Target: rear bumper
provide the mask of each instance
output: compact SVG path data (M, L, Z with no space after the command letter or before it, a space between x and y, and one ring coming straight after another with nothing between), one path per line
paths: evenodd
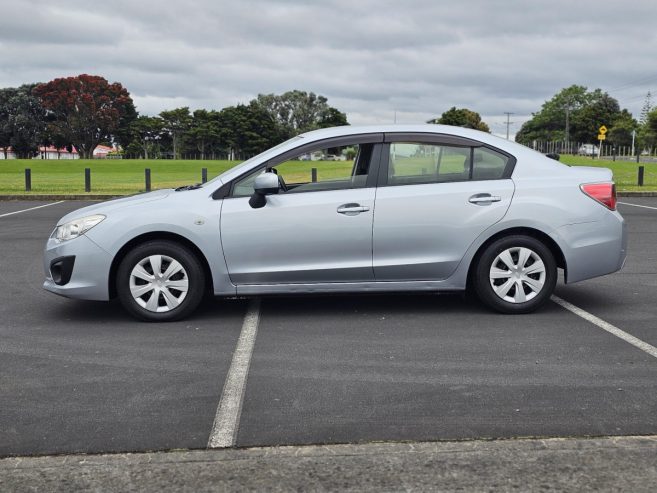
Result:
M612 273L621 269L625 262L627 254L627 229L625 221L617 211L610 211L599 221L568 225L559 228L559 234L563 242L567 246L563 251L567 266L567 272L566 283L572 283Z
M64 243L59 243L52 239L48 240L44 254L44 268L46 279L43 285L44 289L56 294L71 298L102 301L109 300L108 278L112 261L112 257L105 251L84 235ZM55 272L54 280L51 268L53 261L74 257L69 278L64 284L59 277L60 273Z

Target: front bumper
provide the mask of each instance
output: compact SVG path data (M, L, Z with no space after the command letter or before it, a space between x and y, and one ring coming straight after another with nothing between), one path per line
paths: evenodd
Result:
M79 299L104 301L109 300L109 277L112 260L112 256L87 237L83 235L72 240L60 243L51 238L47 242L44 254L44 269L46 277L43 287L50 292L66 297ZM65 257L75 257L69 281L62 285L56 283L50 270L52 261Z

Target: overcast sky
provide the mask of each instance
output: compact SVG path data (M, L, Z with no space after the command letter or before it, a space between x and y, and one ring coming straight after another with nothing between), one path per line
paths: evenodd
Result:
M649 89L657 96L657 2L653 0L551 0L547 1L487 0L395 0L234 0L188 0L182 1L156 0L0 0L0 88L83 73L96 74L121 83L129 90L141 115L181 106L214 109L248 101L260 93L281 93L294 88L326 95L330 104L345 112L352 124L397 121L401 123L423 122L453 106L470 108L480 113L495 134L505 133L504 112L513 112L511 133L557 91L571 84L604 89L637 116Z

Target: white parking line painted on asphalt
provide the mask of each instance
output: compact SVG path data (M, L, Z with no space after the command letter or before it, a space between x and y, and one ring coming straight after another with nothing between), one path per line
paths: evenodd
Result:
M57 202L51 203L30 208L22 210L7 213L3 214L0 214L0 218L29 211L46 207L62 203L65 201L59 201Z
M584 310L554 295L551 298L553 301L569 311L592 323L602 329L623 340L654 357L657 358L657 348L635 337L607 322Z
M208 443L208 448L216 448L231 447L235 445L248 372L258 327L260 315L260 299L254 299L250 304L247 311L223 390Z
M618 204L620 204L637 207L650 209L657 210L657 207L641 205L637 204L628 203L622 202L618 202Z

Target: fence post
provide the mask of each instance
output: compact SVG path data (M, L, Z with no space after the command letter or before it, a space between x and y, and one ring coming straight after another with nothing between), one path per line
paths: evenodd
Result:
M27 168L26 170L25 168L25 191L30 193L31 189L31 169Z
M85 192L87 192L87 193L91 191L91 172L90 168L85 168Z
M202 168L202 183L206 183L207 181L207 168Z
M317 168L312 168L311 171L311 181L313 182L317 182Z
M638 171L638 186L643 186L644 184L644 166L639 166Z
M152 191L151 190L151 169L146 167L145 172L145 190L148 192Z

